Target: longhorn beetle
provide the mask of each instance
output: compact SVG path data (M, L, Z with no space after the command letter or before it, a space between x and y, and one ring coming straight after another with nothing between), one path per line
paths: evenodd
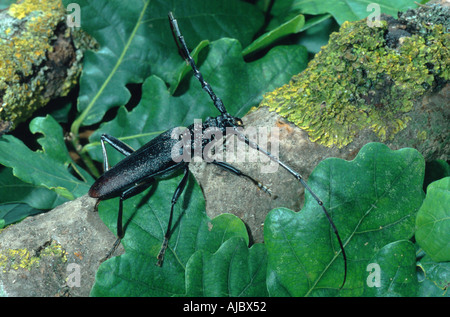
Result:
M123 201L141 192L154 183L156 179L169 175L179 170L183 170L184 174L173 195L168 225L160 251L157 257L157 265L161 267L170 237L174 206L186 186L189 172L189 161L173 159L172 150L179 140L173 137L176 128L171 128L153 139L136 151L121 141L111 135L103 134L101 140L105 172L95 182L89 190L89 196L99 199L97 204L102 200L119 197L119 209L117 221L117 240L112 249L113 252L125 234L122 225ZM301 183L322 208L332 228L340 246L344 261L344 277L342 287L345 283L347 272L347 262L344 248L336 227L323 203L307 184L299 173L246 137L240 130L243 126L242 120L229 114L220 98L216 96L211 87L203 78L193 59L181 34L176 20L171 12L168 15L172 33L180 54L193 70L193 74L199 81L203 89L208 93L220 115L214 118L207 118L202 124L202 131L211 128L216 129L223 133L231 129L237 137L251 147L263 153L290 173ZM269 190L258 181L225 162L214 160L210 162L236 175L246 177L257 186L270 194ZM126 157L110 169L109 166L105 143L108 143L115 149ZM213 141L213 136L202 140L200 144L202 151L207 144ZM186 128L186 132L192 134L194 130L194 123ZM183 157L184 150L189 148L180 148L178 155ZM191 150L195 148L196 144L192 141Z

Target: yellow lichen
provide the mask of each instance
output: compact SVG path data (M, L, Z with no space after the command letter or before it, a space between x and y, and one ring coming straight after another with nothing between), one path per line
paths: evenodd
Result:
M30 269L34 267L38 267L39 261L39 257L31 256L29 251L26 249L10 249L6 250L0 252L0 266L4 272L10 269L18 270L19 269Z
M3 16L4 30L0 29L0 121L10 121L16 124L27 119L32 112L48 102L48 98L42 97L40 84L46 82L44 75L46 69L45 62L47 57L47 53L51 50L55 32L58 25L65 20L65 11L60 0L25 0L11 5Z
M61 9L62 5L61 1L57 1L47 0L44 1L40 0L25 0L16 4L12 4L9 8L8 13L13 17L19 19L23 19L32 12L39 11L44 12L48 17L53 11Z
M416 34L402 39L402 45L397 49L388 48L384 37L387 30L387 22L382 20L382 26L378 28L369 27L365 20L354 22L345 22L338 33L332 34L328 45L323 48L308 65L306 70L292 78L290 83L265 95L260 106L268 106L271 111L275 111L308 132L311 140L329 147L333 146L342 147L350 143L360 130L369 128L383 141L393 138L395 134L404 129L411 119L407 113L413 109L413 101L424 94L435 82L436 78L444 81L449 80L450 42L450 34L444 32L441 24L431 27L426 37Z
M10 270L17 270L21 269L30 270L33 268L39 267L40 261L45 257L51 257L60 258L64 264L67 260L67 253L60 244L53 242L40 250L38 256L31 254L29 250L25 249L8 249L0 251L0 267L4 273Z

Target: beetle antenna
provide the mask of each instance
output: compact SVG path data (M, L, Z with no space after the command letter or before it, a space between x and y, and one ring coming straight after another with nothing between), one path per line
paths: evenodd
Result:
M197 67L194 60L190 54L183 36L181 34L177 21L173 15L170 11L168 15L173 37L178 48L180 54L183 58L191 67L193 69L194 75L199 81L203 89L208 93L214 104L217 109L223 114L228 114L228 113L221 99L217 97L209 83L205 81L201 73Z
M262 148L256 143L250 140L242 133L235 126L234 130L238 138L254 149L259 151L269 157L273 161L284 168L286 170L298 180L307 191L308 191L321 207L329 222L332 228L337 239L343 256L344 262L344 275L343 282L340 288L342 288L346 282L347 272L347 259L344 247L336 226L335 225L330 215L325 207L323 202L320 199L311 189L301 175L294 170L283 162L281 161L275 156L266 150Z

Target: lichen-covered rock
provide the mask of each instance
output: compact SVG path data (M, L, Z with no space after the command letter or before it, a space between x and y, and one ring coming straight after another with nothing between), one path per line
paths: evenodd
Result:
M93 212L96 200L86 195L74 200L63 204L48 212L34 216L0 230L0 297L29 297L36 296L43 297L66 296L88 296L95 279L95 275L102 260L114 244L116 237L104 224L99 217L98 213ZM121 245L114 255L123 254L124 250Z
M260 106L266 106L308 132L311 141L330 147L342 148L352 142L360 132L367 129L372 131L380 141L393 140L396 135L410 125L418 113L429 112L429 109L424 109L421 100L424 96L440 91L447 85L450 78L449 64L450 60L449 8L438 5L431 5L401 13L397 20L388 16L383 16L379 27L369 26L366 20L344 23L338 32L331 35L329 42L315 57L309 64L306 70L292 78L290 83L266 95ZM432 126L424 122L423 126L415 126L413 138L424 139L439 135L448 141L448 112L440 117L442 129L436 131L436 125Z
M78 76L81 70L81 64L83 40L78 39L83 36L81 31L72 30L66 26L66 20L65 9L60 0L23 0L0 12L0 132L14 126L30 117L33 112L46 104L53 98L66 95L77 81Z

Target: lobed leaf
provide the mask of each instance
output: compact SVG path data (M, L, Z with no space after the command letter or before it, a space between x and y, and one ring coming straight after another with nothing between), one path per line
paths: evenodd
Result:
M435 262L450 261L450 181L450 177L447 177L430 184L427 188L427 195L417 215L416 222L416 238L417 242L423 249Z
M245 297L267 296L266 279L266 266L267 258L264 244L255 244L250 249L247 247L248 243L241 238L234 237L224 242L217 251L213 254L203 251L197 251L190 259L187 265L186 272L186 282L187 296L212 296L216 297L220 296Z
M241 239L246 246L249 238L244 223L233 215L222 215L212 220L206 216L203 196L201 190L191 175L189 179L187 188L181 196L175 206L171 237L162 267L156 266L156 257L159 252L168 221L172 196L181 177L177 176L155 184L150 190L124 201L124 222L126 226L125 236L122 241L127 253L104 262L99 268L91 295L98 296L183 296L186 292L185 279L188 261L193 254L200 250L210 253L216 252L225 242L234 237ZM102 202L99 207L100 215L107 225L115 232L116 228L118 201L115 199Z
M34 185L23 182L13 175L12 168L0 167L0 221L3 220L3 226L17 222L28 216L37 214L45 210L49 210L67 201L67 199L44 187ZM0 229L2 226L0 222Z
M414 232L415 215L423 200L422 184L424 175L424 159L415 149L404 149L393 151L383 144L371 143L363 147L356 158L349 162L339 159L328 159L320 163L309 178L309 185L322 200L330 213L344 244L348 262L348 273L346 285L340 290L344 274L344 263L339 246L329 223L317 203L310 195L306 193L304 209L297 213L282 207L271 211L266 219L264 227L264 238L268 253L268 274L267 279L269 294L273 296L338 295L357 296L362 294L366 273L366 263L373 257L375 253L389 243L411 238Z
M161 77L172 86L177 81L172 73L180 58L171 34L167 13L172 10L182 28L188 43L195 44L204 39L212 40L225 36L239 39L244 45L248 44L256 30L263 22L263 15L253 6L237 0L206 2L197 0L189 1L170 1L131 0L126 2L115 0L100 0L96 1L78 0L81 10L81 27L96 39L100 48L95 52L90 51L85 53L83 71L80 80L80 90L78 100L78 110L82 113L72 127L72 132L77 133L80 126L99 122L107 110L116 106L125 105L129 100L131 95L126 85L132 83L140 83L152 73ZM66 0L65 4L71 3Z
M416 263L415 248L412 242L404 240L391 243L385 246L374 255L369 264L376 264L379 268L379 275L375 274L374 279L379 279L379 281L369 281L372 277L369 272L366 280L364 296L403 297L411 297L417 295L418 285L418 281L416 271Z
M71 162L70 156L65 145L61 126L48 114L45 118L37 117L30 123L30 127L33 133L41 133L45 136L41 138L37 141L42 145L42 150L34 151L30 150L24 143L15 137L10 135L4 135L0 140L0 163L13 169L13 174L24 182L50 189L66 199L73 199L86 194L90 184L94 179L85 172L81 172L86 181L80 180L72 175L68 167ZM74 169L81 170L74 164L70 164Z
M436 296L443 297L441 296L449 297L450 293L448 292L450 277L450 262L442 262L438 263L433 261L429 255L425 255L418 263L418 266L423 274L419 274L419 288L417 296L426 297Z

